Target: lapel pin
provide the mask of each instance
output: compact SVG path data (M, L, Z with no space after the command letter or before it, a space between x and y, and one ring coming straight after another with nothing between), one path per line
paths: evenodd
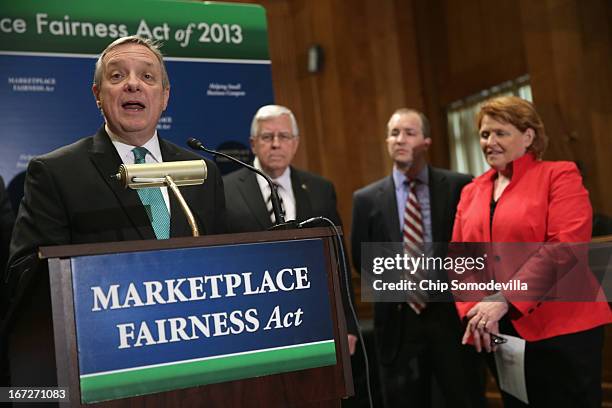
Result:
M306 184L302 184L301 187L303 190L307 190L307 188Z

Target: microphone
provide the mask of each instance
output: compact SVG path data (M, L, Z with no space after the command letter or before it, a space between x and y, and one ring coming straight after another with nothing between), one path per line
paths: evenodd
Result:
M170 176L177 186L185 186L203 184L207 177L207 167L204 160L191 160L189 161L181 161L157 163L127 164L122 164L114 178L120 182L124 188L130 188L134 189L166 186L166 176Z
M282 214L278 194L273 182L270 177L260 170L229 155L222 152L215 151L207 148L202 144L202 142L194 138L189 138L187 141L187 145L194 150L201 150L214 155L223 157L240 165L262 176L266 180L270 187L271 191L271 200L276 222L274 226L270 229L274 230L277 229L290 229L297 228L297 221L292 221L286 222Z

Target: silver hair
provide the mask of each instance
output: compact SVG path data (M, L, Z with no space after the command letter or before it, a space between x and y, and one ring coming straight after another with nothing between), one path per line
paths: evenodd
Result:
M102 62L105 56L113 49L124 44L136 44L144 46L150 50L157 58L161 65L162 77L162 85L164 89L168 89L170 85L169 79L159 44L152 40L134 35L133 36L121 37L109 44L100 55L95 65L94 79L94 83L99 89L102 81L104 67Z
M279 105L266 105L258 109L258 110L253 119L251 125L251 131L250 135L252 139L257 136L259 129L259 122L265 120L276 118L282 115L288 115L290 119L292 129L292 133L295 137L299 137L299 131L298 127L297 122L294 115L291 110L283 106Z

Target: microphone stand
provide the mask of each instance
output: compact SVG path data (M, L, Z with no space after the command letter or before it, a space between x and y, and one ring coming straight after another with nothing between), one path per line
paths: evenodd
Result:
M266 180L270 187L271 191L271 196L272 206L275 217L275 224L268 230L280 230L297 229L299 225L296 220L285 221L284 217L281 211L279 196L273 182L270 177L260 170L227 154L206 148L200 141L194 138L190 138L186 141L188 146L195 150L201 150L214 155L223 157L244 167L262 176Z

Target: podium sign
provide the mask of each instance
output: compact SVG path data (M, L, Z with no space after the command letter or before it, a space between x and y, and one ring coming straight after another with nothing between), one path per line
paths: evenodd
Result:
M336 365L336 353L327 279L323 239L314 239L256 243L71 257L72 282L80 383L82 403L88 403L323 366Z

